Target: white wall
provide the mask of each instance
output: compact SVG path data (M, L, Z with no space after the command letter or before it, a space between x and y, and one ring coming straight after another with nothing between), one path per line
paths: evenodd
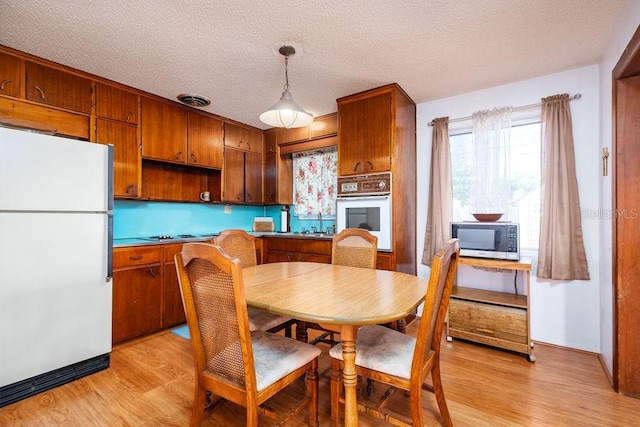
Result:
M515 107L539 103L543 97L564 93L574 94L580 93L582 98L571 102L579 193L581 208L590 215L583 215L583 233L591 281L563 281L537 280L535 274L537 259L533 258L533 265L530 301L531 307L531 335L533 340L594 352L600 352L600 258L610 258L609 252L600 253L600 221L592 216L600 211L600 197L599 192L601 177L599 115L600 111L599 66L593 65L581 68L417 105L417 139L418 189L417 212L418 260L422 258L423 243L426 221L432 128L427 125L434 118L448 116L452 119L470 116L474 111L510 105ZM418 275L427 279L429 273L429 267L419 264ZM509 280L497 274L498 291L502 289ZM472 274L462 266L460 276Z
M640 24L640 1L629 1L621 14L615 26L614 32L607 49L600 64L600 109L601 131L600 135L601 147L609 147L610 155L610 167L615 154L612 149L612 71L637 28ZM612 256L604 256L612 253L612 221L600 221L600 228L602 251L600 275L600 314L601 322L600 327L601 355L611 375L613 371L613 305ZM604 210L612 210L612 186L611 175L600 181L601 205Z

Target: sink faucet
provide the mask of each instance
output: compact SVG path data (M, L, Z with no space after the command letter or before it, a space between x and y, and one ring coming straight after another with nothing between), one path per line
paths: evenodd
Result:
M322 216L321 212L318 213L319 227L319 232L322 233L323 231Z

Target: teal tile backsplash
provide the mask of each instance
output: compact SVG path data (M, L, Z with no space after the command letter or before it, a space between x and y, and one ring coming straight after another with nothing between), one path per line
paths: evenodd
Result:
M214 233L229 228L238 228L251 232L254 216L265 216L273 218L276 232L280 230L280 214L281 206L267 206L229 205L232 209L230 214L224 214L224 205L219 204L159 202L116 200L114 206L114 239L145 237L157 235L200 234ZM292 215L290 222L292 232L300 232L303 228L309 230L312 226L319 227L318 221L308 220L298 220L296 216ZM323 228L333 225L336 221L324 220Z

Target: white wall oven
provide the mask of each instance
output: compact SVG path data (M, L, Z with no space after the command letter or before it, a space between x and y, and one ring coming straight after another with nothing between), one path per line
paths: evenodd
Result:
M392 234L391 201L391 173L375 174L338 177L338 195L336 203L336 219L337 233L347 228L362 228L367 230L378 238L378 251L391 251Z

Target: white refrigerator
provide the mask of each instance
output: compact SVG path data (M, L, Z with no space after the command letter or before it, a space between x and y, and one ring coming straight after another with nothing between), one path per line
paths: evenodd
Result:
M112 194L113 147L19 130L0 128L0 407L108 367L111 347L112 297L111 265L113 198Z

